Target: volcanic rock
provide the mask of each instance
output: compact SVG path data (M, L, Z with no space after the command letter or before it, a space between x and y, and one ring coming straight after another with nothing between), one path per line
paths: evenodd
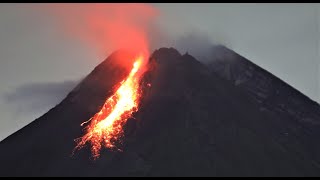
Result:
M98 66L59 104L44 115L0 142L1 176L320 176L320 158L319 144L316 140L320 131L319 105L309 99L276 77L225 47L218 47L224 50L215 49L214 54L209 64L203 64L187 53L183 55L173 48L160 48L153 53L149 60L148 69L141 81L143 92L139 110L128 121L124 128L125 133L121 151L112 151L104 148L99 159L92 160L89 145L71 154L76 144L73 140L83 135L83 128L79 125L94 115L102 106L106 98L110 96L117 86L129 73L128 68L117 65L114 53Z

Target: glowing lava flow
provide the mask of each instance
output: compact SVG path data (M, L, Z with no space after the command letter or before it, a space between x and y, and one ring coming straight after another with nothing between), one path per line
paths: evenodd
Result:
M138 101L140 97L139 86L140 72L143 60L143 56L139 56L135 61L132 69L128 77L123 81L122 81L120 86L117 90L111 97L107 99L103 106L101 110L92 117L89 121L91 121L89 126L87 127L87 131L85 135L78 140L78 144L75 148L81 148L88 142L92 144L91 150L94 158L99 157L101 148L103 145L108 148L115 148L114 141L118 140L122 136L123 132L122 126L132 114L138 110ZM81 124L82 127L88 121Z

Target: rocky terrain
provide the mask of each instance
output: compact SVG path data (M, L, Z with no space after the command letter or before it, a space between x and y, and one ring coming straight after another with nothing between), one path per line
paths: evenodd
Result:
M92 161L89 146L71 154L75 144L74 139L83 135L81 124L97 112L103 104L105 99L111 95L116 85L128 75L129 69L116 61L119 53L127 58L131 57L130 53L116 52L99 65L59 104L44 115L0 142L1 176L320 176L320 149L317 139L320 135L320 110L319 105L271 74L223 46L218 46L213 49L213 55L208 64L204 64L187 54L183 55L173 48L160 48L153 53L149 61L149 68L142 79L143 95L139 111L130 118L124 128L125 132L121 152L104 149L99 159ZM151 83L151 88L145 85Z

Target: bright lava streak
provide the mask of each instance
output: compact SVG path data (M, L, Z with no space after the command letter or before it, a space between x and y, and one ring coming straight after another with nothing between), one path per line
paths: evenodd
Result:
M86 134L82 137L78 139L78 143L76 148L82 148L88 141L92 145L91 149L93 157L96 158L100 156L100 151L103 145L104 146L111 149L116 147L115 146L114 142L120 138L123 134L122 126L126 123L127 119L135 112L138 110L138 103L140 96L139 85L139 81L141 73L136 73L143 68L141 67L143 60L143 56L139 56L134 62L133 67L130 73L126 79L122 81L120 86L113 95L106 100L101 110L97 113L89 120L81 124L81 126L91 121L86 130Z

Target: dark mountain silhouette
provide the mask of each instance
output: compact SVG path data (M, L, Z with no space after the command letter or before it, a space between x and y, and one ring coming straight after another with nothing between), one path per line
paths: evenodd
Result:
M134 114L124 127L125 133L122 146L123 152L111 151L103 148L100 158L94 161L90 159L91 155L89 145L71 155L75 144L74 140L83 134L80 124L87 120L99 110L106 98L110 96L118 83L128 75L130 69L117 62L118 55L125 56L129 60L132 54L117 51L98 66L58 105L41 117L0 142L1 176L320 176L319 144L316 140L320 133L319 105L312 101L277 78L225 47L217 47L213 51L215 55L209 65L204 65L188 54L182 55L173 48L160 48L153 53L149 61L149 68L142 78L143 95L138 112ZM145 85L151 83L151 88Z
M223 46L215 46L212 51L212 55L208 65L213 74L217 74L221 77L229 81L237 87L245 92L258 106L260 111L265 111L274 115L280 118L283 124L277 123L282 128L277 132L273 131L276 139L282 139L282 141L298 141L308 146L310 150L309 154L312 154L316 161L320 163L320 143L317 143L320 133L319 129L320 125L320 108L319 104L311 100L300 92L270 73L251 62L233 51ZM286 134L284 139L281 134ZM298 151L298 148L291 147Z

